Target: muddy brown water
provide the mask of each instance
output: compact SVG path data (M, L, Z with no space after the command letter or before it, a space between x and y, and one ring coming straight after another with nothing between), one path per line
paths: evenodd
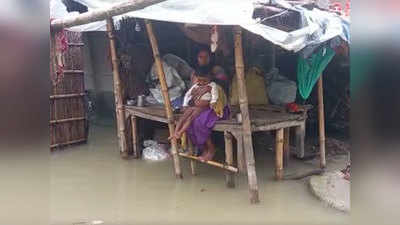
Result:
M257 205L249 205L247 179L243 176L236 177L236 188L230 189L225 187L224 172L220 169L198 164L198 175L193 177L190 173L189 161L181 159L184 180L178 180L174 178L172 161L158 162L149 162L142 160L122 160L118 152L118 145L114 126L97 125L91 127L89 140L88 144L77 146L53 153L51 159L50 206L51 224L57 225L88 224L92 221L101 221L108 225L151 224L308 224L350 224L348 215L326 206L310 193L305 180L277 182L273 180L273 153L265 149L257 149L256 160L259 191L261 203ZM290 167L286 170L287 174L314 168L314 166L300 161L292 160ZM328 163L328 168L332 169L341 168L343 162Z

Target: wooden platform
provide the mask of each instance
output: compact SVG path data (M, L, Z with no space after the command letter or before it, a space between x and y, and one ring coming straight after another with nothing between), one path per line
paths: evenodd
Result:
M282 108L274 106L250 106L250 112L251 126L252 132L278 130L285 130L285 142L284 149L285 153L284 158L285 165L289 163L290 149L289 142L290 128L294 128L296 150L295 154L300 158L304 157L305 124L306 118L306 113L296 114L288 113ZM136 156L138 156L140 151L138 145L136 118L143 118L164 123L168 123L168 121L164 107L160 105L153 105L151 106L140 107L134 106L125 106L125 115L128 119L130 117L134 126L133 130L134 150ZM234 116L233 119L216 121L217 122L213 129L214 131L223 132L227 135L232 135L236 140L237 148L236 148L238 157L236 164L240 173L246 173L246 164L244 154L244 148L242 124L237 121ZM237 107L231 107L231 115L234 115L240 111ZM176 122L181 114L175 114L175 120ZM308 111L304 108L304 112ZM232 144L230 140L230 145Z
M274 130L282 128L294 127L299 126L303 124L306 118L305 114L294 114L283 112L277 107L255 106L250 108L250 112L251 124L252 131L263 131ZM168 121L165 110L162 105L154 105L150 106L141 107L133 106L125 106L126 116L134 115L134 116L164 123L168 123ZM233 119L217 121L217 122L213 130L216 131L240 131L242 128L242 124L238 122L234 117ZM237 108L233 107L232 114L234 115L238 112ZM175 114L175 121L179 118L180 114Z

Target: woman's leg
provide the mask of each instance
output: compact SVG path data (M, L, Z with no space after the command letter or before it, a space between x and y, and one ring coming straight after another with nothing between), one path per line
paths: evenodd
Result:
M208 150L209 152L208 147L206 143L203 148L200 156L199 157L200 160L202 161L206 161L206 159L205 159L208 154Z
M214 144L212 142L211 137L209 137L206 142L207 154L204 158L204 160L208 161L213 159L214 156L216 151L215 148Z
M188 129L194 119L196 119L197 116L207 108L201 107L192 107L193 109L190 114L181 125L180 129L178 130L176 130L176 138L180 138L184 132Z
M186 108L183 114L179 119L175 128L175 132L174 135L176 138L180 138L176 136L178 135L176 134L179 134L181 129L182 129L183 124L185 124L185 123L191 115L193 113L194 109L194 107L190 107Z
M215 154L215 147L213 143L212 142L211 137L209 137L206 142L202 153L200 157L198 158L203 161L207 161L212 160Z

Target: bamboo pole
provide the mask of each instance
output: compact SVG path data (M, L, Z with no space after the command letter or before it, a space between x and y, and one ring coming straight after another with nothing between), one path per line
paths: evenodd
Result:
M305 154L305 122L303 122L300 126L296 126L295 128L296 142L296 147L297 157L300 158L304 158Z
M289 165L290 157L290 127L286 128L284 128L284 142L283 146L284 158L283 164L285 168L286 167Z
M233 164L233 149L232 138L232 134L226 131L224 132L225 146L225 161L227 165L232 166ZM235 187L235 185L233 173L226 171L225 178L226 176L226 186L231 188Z
M133 148L134 158L138 158L140 157L140 153L138 140L137 125L137 117L133 115L130 116L131 120L132 138L132 142Z
M120 150L120 152L124 158L128 157L127 147L127 143L125 133L125 112L123 107L122 86L119 70L119 62L116 50L116 46L114 34L113 35L114 29L113 18L107 18L106 23L107 21L107 31L109 39L112 63L113 75L114 92L115 102L116 113L117 127L117 132Z
M110 7L100 9L92 10L88 12L80 14L76 16L68 17L64 18L56 19L51 22L51 30L58 30L79 25L86 24L93 22L105 20L114 16L115 16L127 13L131 11L139 10L151 5L159 3L166 0L130 0L124 2L115 4Z
M257 179L255 167L255 162L252 142L251 129L251 125L248 104L247 92L245 83L244 70L243 56L242 37L242 29L237 25L234 29L235 65L236 69L236 76L238 80L238 89L240 108L242 117L243 135L243 140L245 148L245 153L246 163L248 178L250 197L250 203L254 204L259 202Z
M179 153L180 156L190 159L195 160L199 162L213 166L219 168L229 171L233 173L238 173L238 168L228 165L213 161L202 161L199 157L193 156L189 154L185 153Z
M188 136L187 135L187 140L189 151L191 155L195 155L195 152L193 144ZM196 176L196 162L195 160L191 160L190 164L191 170L192 175L195 176Z
M169 132L172 137L175 131L174 117L168 92L168 89L162 63L160 57L157 41L154 34L151 22L147 20L145 20L146 27L151 45L157 69L157 72L159 79L163 96L164 103L168 121ZM181 171L178 153L178 149L177 140L174 138L172 138L171 141L173 160L174 160L175 174L177 178L183 178Z
M276 130L275 145L275 157L276 155L275 162L275 177L277 180L281 180L283 176L283 146L284 134L284 130L283 128Z
M56 95L52 95L51 94L50 99L54 99L69 98L82 97L86 95L85 93L78 93L76 94L66 94Z
M319 121L318 119L319 127L319 135L320 155L320 166L321 168L325 168L326 164L325 153L325 126L324 111L323 92L323 84L322 73L318 81L318 115Z
M74 117L72 118L63 119L57 120L50 120L50 124L67 123L65 122L78 121L84 120L87 118L85 117Z

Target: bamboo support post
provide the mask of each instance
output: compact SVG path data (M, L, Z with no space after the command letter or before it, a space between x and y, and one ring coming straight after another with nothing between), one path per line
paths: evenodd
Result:
M323 84L322 73L318 81L318 113L319 135L320 155L320 166L322 169L326 167L325 150L325 128L324 111L323 92Z
M131 120L132 136L132 140L133 150L134 158L138 158L140 157L139 140L137 130L137 117L133 115L132 114L130 118Z
M147 20L145 20L146 27L151 45L157 69L157 72L160 83L167 116L168 122L169 132L172 137L175 131L174 117L168 92L168 89L162 63L161 60L157 41L154 34L151 22ZM177 178L183 178L181 171L179 159L178 150L177 140L174 138L171 139L172 152L175 170L175 174Z
M245 157L244 154L243 137L244 136L240 133L241 134L235 134L235 136L237 143L237 164L239 171L239 173L243 174L247 174L246 163Z
M190 153L190 154L194 156L195 154L195 152L193 144L190 139L191 138L187 137L187 141ZM196 176L196 162L195 160L191 160L190 162L191 170L191 174L194 176Z
M232 134L226 131L224 132L225 146L225 161L227 165L232 166L233 164L233 149L232 138ZM232 172L226 171L226 175L225 173L226 179L226 186L231 188L235 187L235 185L234 176Z
M283 128L276 130L275 145L275 178L278 180L282 180L283 174L283 146L284 134L284 130Z
M244 149L247 166L248 181L249 185L250 203L254 204L259 202L259 198L257 180L254 155L252 141L251 129L251 125L248 104L247 92L245 82L245 76L243 56L242 35L242 29L238 26L234 26L234 43L236 75L238 82L238 89L240 108L242 117L243 135Z
M233 173L238 173L238 169L235 167L231 166L221 163L213 161L202 161L199 157L190 155L191 154L183 153L177 153L181 156L185 158L192 159L202 163L206 164L219 168L229 171Z
M287 167L289 165L290 159L290 127L284 129L284 141L283 145L284 159L283 163L284 167Z
M305 154L305 121L302 125L295 127L296 143L296 153L298 158L304 158Z
M116 110L117 130L119 145L121 154L124 158L128 157L127 147L127 143L125 133L125 112L123 107L122 86L119 70L119 62L117 54L116 47L114 32L114 26L112 18L107 18L106 23L107 21L107 31L109 40L111 55L112 62L113 78L114 88L115 106Z

